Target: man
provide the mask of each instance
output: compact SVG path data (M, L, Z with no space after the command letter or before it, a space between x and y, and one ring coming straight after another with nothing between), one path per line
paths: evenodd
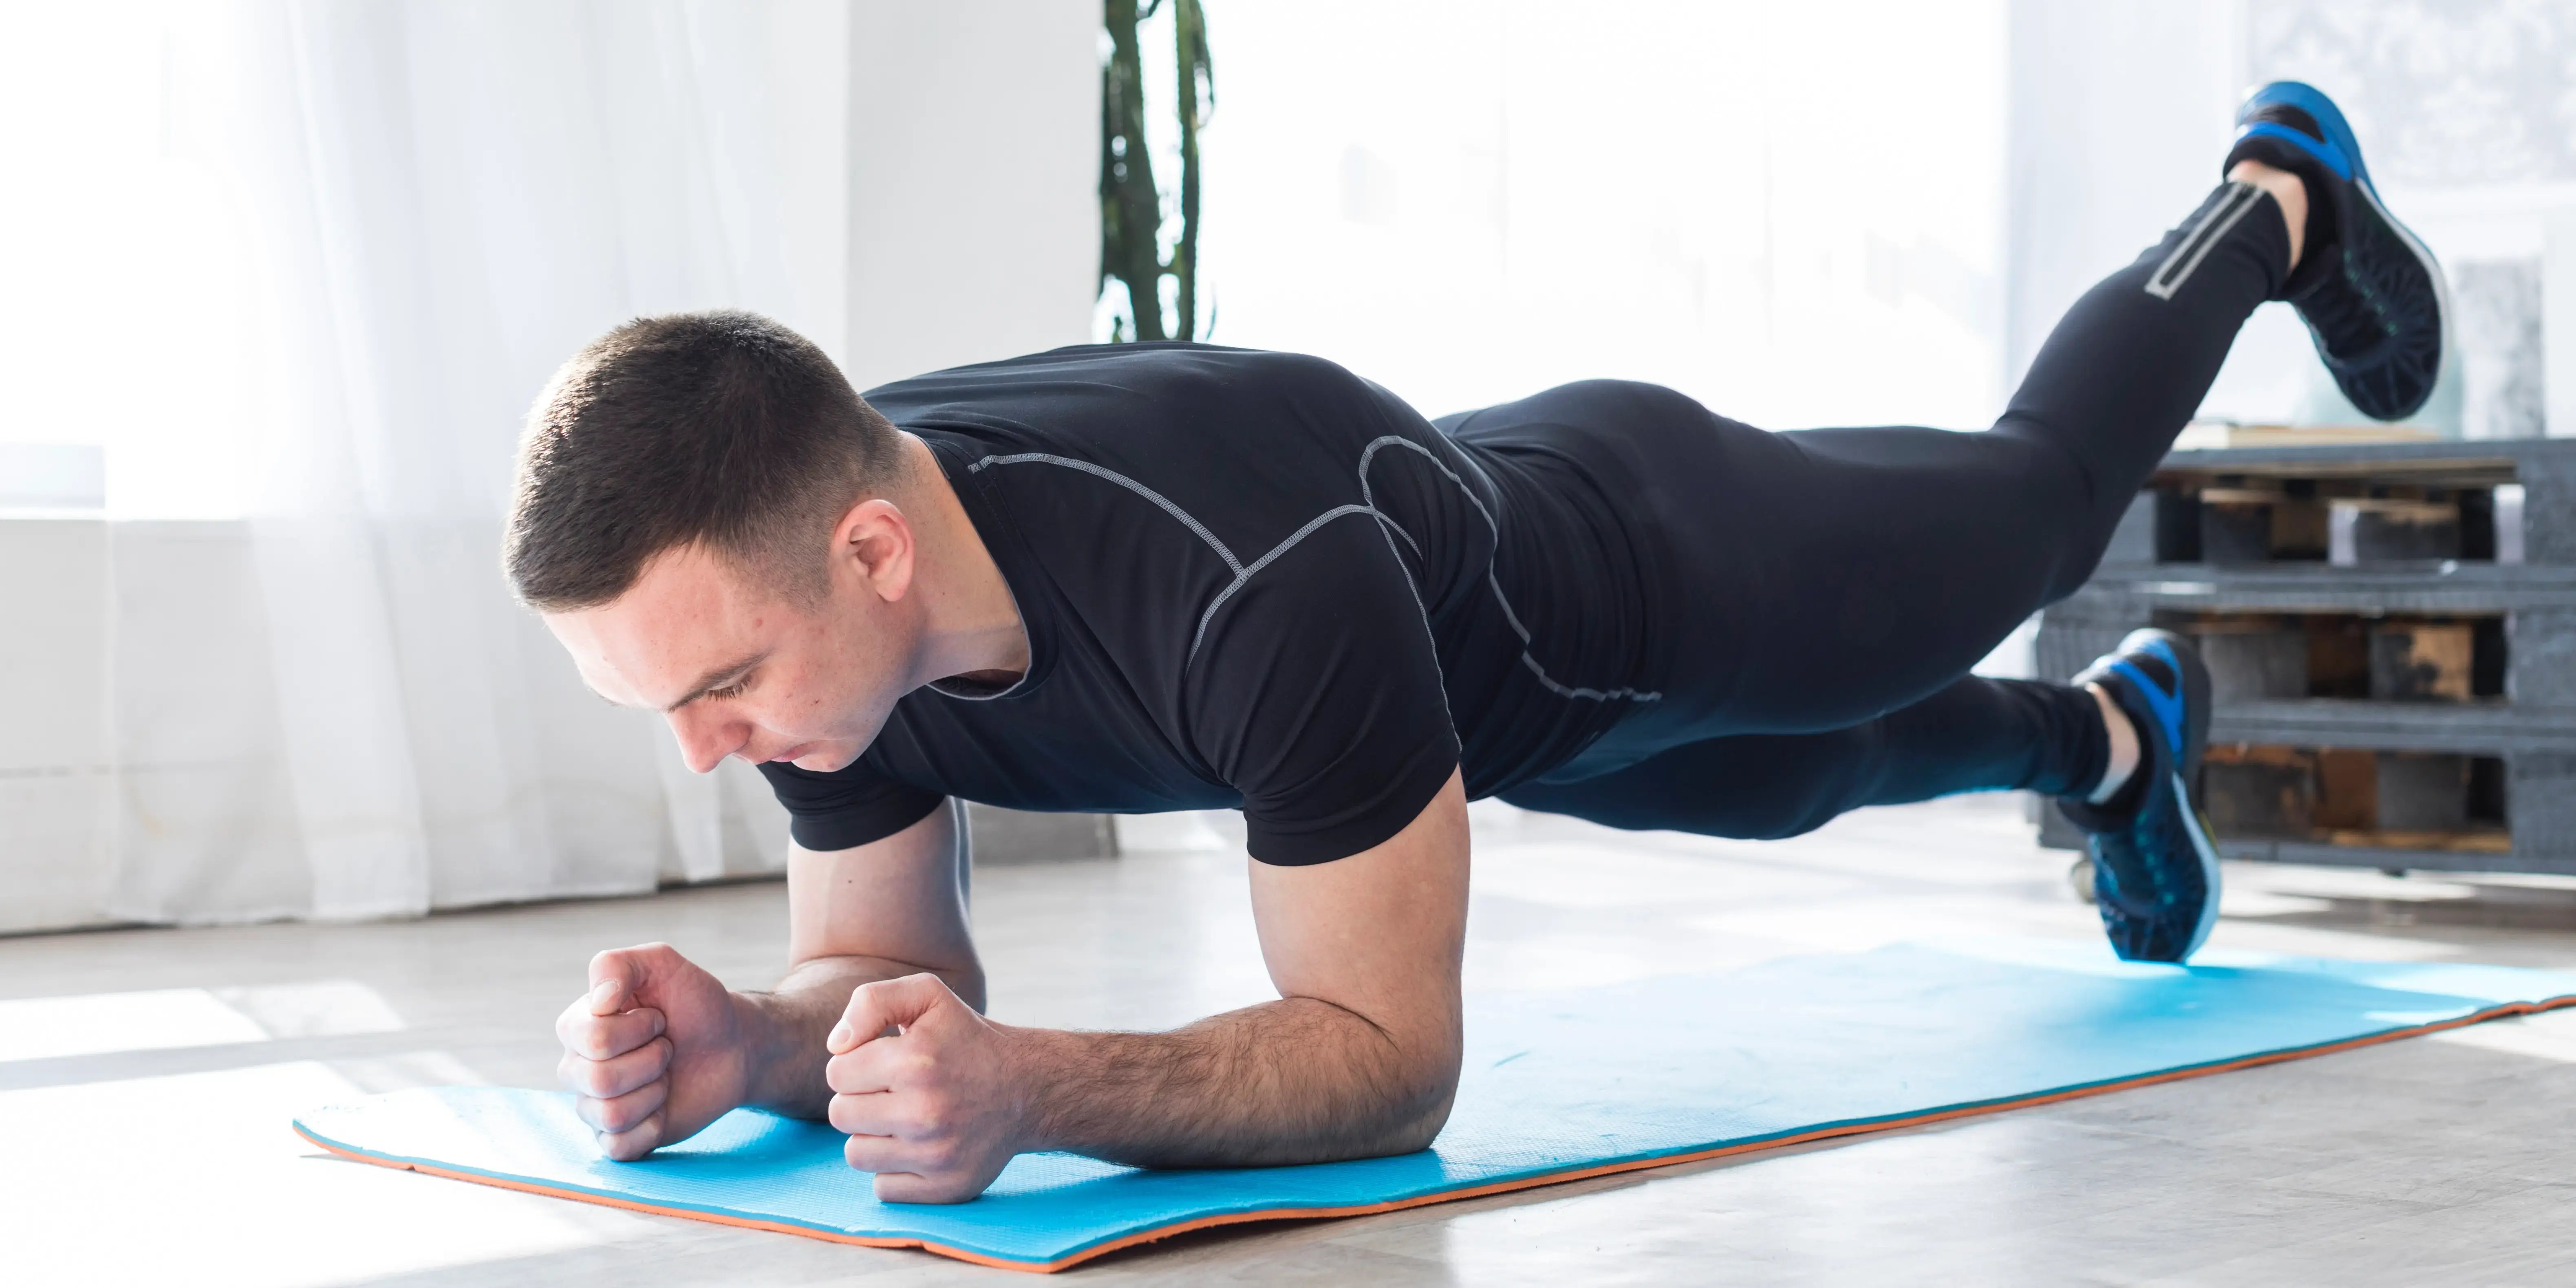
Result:
M2358 407L2395 418L2428 397L2444 339L2439 269L2378 203L2341 114L2316 90L2284 82L2249 98L2221 187L2173 233L2070 310L1994 429L1753 431L1655 386L1590 381L1431 424L1381 389L1316 359L1183 345L1076 348L922 377L856 396L820 351L770 322L737 313L640 319L569 362L532 414L509 537L508 571L603 696L665 712L694 769L737 755L760 766L792 814L789 975L770 993L734 993L663 945L604 952L560 1024L566 1079L609 1156L636 1159L747 1103L831 1121L885 1200L958 1201L977 1195L1017 1151L1068 1150L1145 1166L1287 1164L1415 1150L1434 1140L1457 1084L1470 798L1485 796L1623 827L1786 837L1851 808L1990 787L2050 792L2090 834L2103 924L2122 956L2179 961L2208 933L2218 873L2191 799L2208 712L2206 676L2181 640L2145 631L2069 685L1962 678L2020 620L2079 586L2259 302L2290 299ZM1046 1032L990 1022L967 918L959 797L1021 808L1118 812L1240 806L1246 816L1260 944L1280 999L1158 1034Z

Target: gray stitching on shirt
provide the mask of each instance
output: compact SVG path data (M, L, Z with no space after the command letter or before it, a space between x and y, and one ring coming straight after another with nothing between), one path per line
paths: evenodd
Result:
M1379 522L1381 526L1403 540L1406 546L1412 550L1417 558L1426 557L1421 547L1410 534L1398 525L1388 516L1372 507L1366 507L1371 515Z
M1649 702L1660 701L1661 693L1627 688L1604 690L1562 684L1549 675L1529 650L1534 638L1510 604L1495 575L1493 559L1489 558L1485 579L1492 597L1523 646L1521 661L1546 689L1565 697L1599 701L1622 700ZM1411 449L1429 461L1456 485L1487 524L1499 549L1499 525L1472 488L1428 448L1402 436L1390 435L1373 440L1364 450L1359 467L1359 478L1364 500L1374 510L1374 497L1367 472L1379 448L1390 444Z
M1401 552L1397 551L1389 533L1404 537L1406 543L1415 549L1417 557L1423 556L1420 548L1404 530L1387 516L1372 508L1369 512L1377 519L1382 541L1403 568ZM1426 642L1432 646L1436 657L1437 637L1428 619L1428 611L1411 572L1407 569L1406 582L1409 593L1417 605L1418 619L1424 630ZM1443 704L1444 718L1454 733L1457 726L1454 712L1447 702L1445 684L1436 689Z
M1381 518L1373 508L1363 505L1343 505L1318 516L1271 550L1240 571L1235 579L1212 599L1199 620L1189 652L1185 658L1185 668L1193 662L1210 620L1221 605L1257 573L1331 520L1348 515L1363 514ZM1415 597L1419 606L1418 590Z
M1211 600L1200 619L1183 667L1192 665L1215 612L1254 575L1335 518L1364 513L1377 521L1384 533L1401 537L1420 559L1423 548L1402 526L1376 507L1368 471L1379 449L1390 444L1408 448L1424 457L1459 489L1487 525L1499 552L1499 524L1472 488L1429 448L1396 434L1373 439L1364 449L1356 472L1364 503L1337 507L1315 518L1248 566L1191 514L1152 489L1124 475L1092 463L1045 453L986 456L970 465L970 474L994 465L1045 463L1079 470L1116 483L1155 503L1181 522L1220 555L1235 578ZM1625 688L1606 690L1566 685L1551 677L1531 652L1532 636L1503 593L1490 555L1484 577L1491 596L1523 646L1519 659L1545 689L1569 700L1659 702L1661 693ZM1407 584L1430 635L1427 607L1407 568Z
M969 466L969 473L980 472L988 466L1035 462L1052 464L1083 471L1119 484L1150 500L1179 520L1211 547L1240 578L1245 571L1231 550L1194 517L1163 496L1131 478L1091 463L1044 453L987 456Z

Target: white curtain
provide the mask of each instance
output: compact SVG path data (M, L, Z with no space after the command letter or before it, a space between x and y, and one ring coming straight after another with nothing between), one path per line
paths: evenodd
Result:
M563 652L504 590L497 541L517 423L550 369L586 339L634 314L724 305L765 311L837 346L846 298L838 257L848 20L834 4L514 3L247 3L166 11L168 142L217 178L251 287L235 314L254 373L236 447L251 463L238 524L128 522L114 526L114 917L154 921L387 916L492 901L623 892L768 868L784 860L783 817L747 766L689 775L651 714L614 710L582 690Z
M0 933L92 924L382 916L506 900L612 893L772 869L784 858L784 817L748 766L689 775L655 717L602 704L502 583L496 548L519 418L554 366L590 337L636 314L729 305L776 315L833 353L859 384L1086 339L1096 279L1098 8L1052 0L926 5L900 0L91 0L80 5L0 6L0 346L0 442L96 446L107 463L104 514L0 514Z

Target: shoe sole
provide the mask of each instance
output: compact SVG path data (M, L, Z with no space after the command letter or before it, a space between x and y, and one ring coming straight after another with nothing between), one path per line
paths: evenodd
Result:
M2446 376L2452 376L2458 359L2452 324L2454 313L2446 277L2427 246L2402 222L2396 219L2378 196L2354 134L2340 110L2328 96L2303 82L2283 81L2264 85L2248 98L2240 112L2259 106L2277 103L2304 111L2325 132L2326 142L2343 154L2352 169L2351 181L2374 215L2393 231L2415 257L2435 288L2441 335L2441 353L2434 382L2427 386L2423 399L2386 420L2400 420L2421 410ZM2296 142L2296 130L2284 130L2281 136Z
M2457 350L2452 327L2453 307L2445 275L2429 250L2409 228L2390 214L2369 183L2356 183L2357 190L2374 213L2414 255L2434 287L2437 303L2441 350L2434 379L2427 386L2422 397L2412 406L2384 419L2390 421L2402 420L2419 412L2428 403L2445 378L2452 378L2457 362Z
M2202 868L2206 898L2192 937L2180 954L2180 960L2188 960L2204 943L2214 928L2223 894L2223 880L2219 861L2197 805L2177 774L2171 786L2185 804L2183 822Z
M2211 701L2210 684L2206 667L2188 642L2169 632L2160 632L2173 656L2170 660L2182 684L2186 706L2185 745L2172 785L2182 806L2183 822L2202 868L2206 898L2193 935L2181 955L2186 960L2200 948L2214 928L2223 894L2223 877L2212 839L2208 834L2197 791L2205 753ZM2181 665L2187 654L2190 665Z

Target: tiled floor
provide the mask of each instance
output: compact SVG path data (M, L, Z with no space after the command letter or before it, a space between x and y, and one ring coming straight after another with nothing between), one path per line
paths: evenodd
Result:
M2499 1023L2312 1060L1874 1137L1368 1218L1215 1232L1113 1257L1074 1273L1079 1283L2409 1283L2576 1283L2576 1015ZM470 1081L548 1085L555 1057L548 1028L598 947L666 938L739 985L764 985L781 965L781 886L760 883L630 900L526 907L387 925L116 932L0 940L0 1283L736 1284L1029 1282L954 1262L606 1210L360 1166L319 1156L282 1126L294 1109L355 1090ZM1597 983L1939 933L2097 934L2063 881L2067 855L2035 849L2013 799L1971 799L1858 814L1800 841L1761 845L1620 834L1548 818L1480 818L1468 983L1480 991ZM1268 995L1250 930L1241 854L1202 849L980 870L975 912L1001 1018L1084 1026L1159 1026ZM2576 965L2576 883L2506 878L2462 880L2236 865L2217 944L2315 954Z

